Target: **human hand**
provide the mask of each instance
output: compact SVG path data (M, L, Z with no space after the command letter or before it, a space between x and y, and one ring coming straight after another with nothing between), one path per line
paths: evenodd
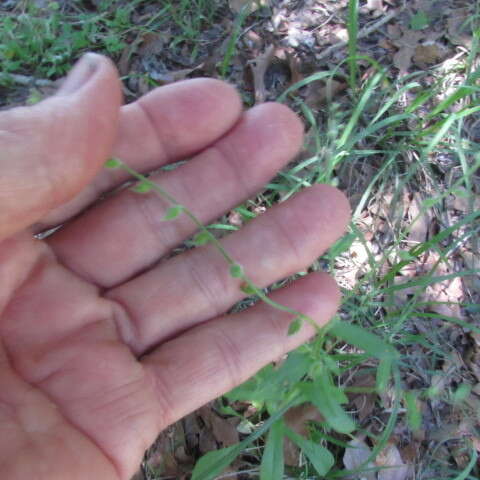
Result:
M161 222L167 205L155 195L139 195L127 190L118 191L99 204L94 201L126 180L123 172L102 170L103 162L113 154L138 171L146 172L187 157L192 159L177 169L152 177L204 222L208 223L253 194L296 154L302 141L302 125L292 112L279 104L266 104L242 113L239 97L230 86L212 79L192 80L157 89L131 105L120 107L121 95L117 72L106 58L89 54L77 65L59 94L34 106L0 113L0 473L7 480L128 479L136 471L144 452L164 427L248 378L260 368L308 339L314 332L307 324L295 336L286 336L291 317L262 303L238 314L226 316L225 312L243 296L238 280L230 277L227 264L210 245L167 258L168 251L194 233L194 226L183 216L171 222ZM317 185L271 209L222 241L225 247L258 285L265 286L308 265L342 234L350 211L344 195L331 187ZM272 298L325 323L337 309L339 294L334 282L325 274L312 274L272 294ZM33 237L33 232L64 223L63 227L43 241Z

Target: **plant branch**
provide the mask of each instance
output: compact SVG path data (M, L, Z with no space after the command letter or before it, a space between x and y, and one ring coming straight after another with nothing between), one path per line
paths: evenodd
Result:
M186 206L182 205L171 195L159 185L140 173L133 169L117 158L112 158L104 164L108 168L120 168L124 170L139 181L142 188L136 191L145 193L152 190L168 201L174 207L179 207L179 212L183 212L195 225L200 231L204 233L230 266L231 275L238 278L244 282L242 289L246 294L254 294L265 303L277 309L291 314L295 316L289 329L290 334L296 333L301 328L301 322L305 321L314 327L317 333L322 330L312 318L296 310L281 304L273 300L266 295L261 288L254 283L246 274L243 269L230 255L225 249L221 243Z

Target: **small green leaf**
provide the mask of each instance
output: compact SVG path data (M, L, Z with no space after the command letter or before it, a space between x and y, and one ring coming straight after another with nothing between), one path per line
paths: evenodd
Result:
M151 191L152 187L150 183L146 181L141 181L134 185L131 189L131 190L137 193L143 194L147 193Z
M325 420L331 428L341 433L351 433L355 428L355 424L351 417L347 414L341 406L347 399L343 391L331 383L330 374L326 372L319 375L315 382L303 385L302 390L308 400L315 405L325 418Z
M244 275L243 268L240 264L235 263L230 266L230 273L231 277L236 278L240 278Z
M439 382L430 386L426 391L426 397L429 399L433 399L438 396L441 392L443 387L440 382Z
M399 250L398 253L399 258L404 261L411 261L415 259L416 257L411 254L410 252L402 250Z
M199 459L195 466L192 476L192 480L212 480L220 474L241 452L241 444L236 444L229 447L223 448L219 450L210 451Z
M389 358L393 360L398 358L398 352L390 345L377 336L365 329L357 325L337 320L332 326L329 331L333 335L363 350L369 354L380 359Z
M311 357L307 354L296 351L290 353L286 359L279 368L275 368L270 364L263 368L253 377L246 382L229 392L226 396L230 401L240 400L241 401L253 401L261 404L262 403L277 400L285 395L285 391L293 389L295 385L302 379L308 371L311 364Z
M245 281L240 287L241 291L247 294L248 295L252 295L256 294L256 290L247 283Z
M410 18L410 28L413 30L421 30L429 26L430 22L430 18L427 15L423 10L420 10Z
M283 479L284 469L283 440L284 434L283 423L279 421L272 425L268 435L265 448L263 454L260 469L260 480Z
M388 358L384 358L380 360L380 362L376 374L376 390L380 393L385 391L391 376L392 363L392 359Z
M288 330L288 334L289 336L293 335L299 331L303 323L301 318L300 317L296 317L290 324Z
M287 428L285 430L287 435L294 443L298 445L309 460L319 475L323 477L328 473L333 466L335 462L333 455L325 448L299 435ZM271 477L274 478L282 478L280 477Z
M163 219L165 221L172 220L176 218L183 212L184 208L182 205L174 205L169 208L168 209Z
M327 369L332 372L337 376L340 376L342 373L339 362L328 355L325 355L323 359L322 359Z
M454 404L458 404L465 400L470 394L472 389L471 385L464 383L462 383L457 389L454 393L452 397Z
M417 431L420 429L422 422L422 417L421 412L418 405L418 392L414 391L406 391L405 394L405 403L407 410L407 422L409 426L412 431Z
M357 237L356 233L348 233L338 240L335 244L331 246L328 252L328 256L331 258L335 258L339 256L348 250Z
M121 162L118 160L114 158L111 158L105 162L104 165L105 168L114 169L118 168L121 166Z
M205 455L197 462L193 471L191 480L212 480L222 472L245 448L255 441L278 421L293 404L290 402L276 412L258 428L247 437L239 443L223 449L209 452Z
M210 235L209 233L205 231L201 231L194 236L193 239L194 244L198 246L207 244L211 239Z

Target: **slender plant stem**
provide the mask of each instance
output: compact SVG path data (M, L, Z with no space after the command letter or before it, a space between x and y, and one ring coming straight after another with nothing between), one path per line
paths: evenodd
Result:
M237 272L234 276L244 282L242 288L245 293L257 295L260 300L278 310L286 312L296 316L291 323L297 322L296 328L289 330L289 333L295 333L301 327L301 322L305 321L314 327L317 333L322 330L315 321L310 317L296 310L281 304L273 300L266 295L261 288L254 283L246 274L240 264L237 263L225 249L221 243L193 213L192 211L185 206L180 204L175 198L160 186L132 168L117 158L113 158L105 164L107 168L119 168L124 170L141 183L141 185L148 187L146 191L152 190L165 199L173 206L179 207L181 212L185 214L195 225L200 231L207 235L208 239L223 257L230 267L238 267Z

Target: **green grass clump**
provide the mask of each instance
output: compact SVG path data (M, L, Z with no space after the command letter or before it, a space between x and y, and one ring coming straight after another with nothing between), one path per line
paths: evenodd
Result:
M97 51L118 60L125 47L139 41L144 33L158 33L167 27L172 29L172 37L169 45L170 49L179 48L186 44L191 51L192 59L197 55L199 37L202 30L211 26L216 11L208 0L202 0L171 2L161 2L154 13L146 13L140 20L134 18L134 13L150 6L150 2L139 0L128 2L117 0L100 2L96 11L88 10L80 3L62 5L58 2L51 1L46 8L37 7L33 2L27 2L24 8L2 13L0 17L0 58L1 68L0 83L8 85L10 73L32 75L38 78L55 78L65 75L79 56L86 51Z
M96 13L82 12L62 12L57 2L51 2L46 9L41 9L30 3L22 13L3 14L0 20L0 58L3 73L24 73L49 78L66 74L75 59L82 53L88 50L98 50L115 57L126 45L123 37L131 26L130 17L135 2L112 11L100 11Z
M345 61L349 71L345 75L339 65L335 70L316 73L292 86L279 99L288 101L302 113L308 125L309 138L307 154L268 185L262 197L265 204L272 205L315 183L334 184L355 194L353 219L349 233L313 266L313 271L325 264L342 285L345 265L355 267L353 257L360 248L366 254L353 284L343 283L343 308L327 330L291 355L277 368L270 365L259 372L255 377L226 395L228 402L251 402L258 410L258 419L269 418L258 430L264 432L267 424L271 431L258 446L263 449L259 472L261 480L275 478L342 478L350 473L342 469L342 456L348 441L364 435L372 446L370 458L358 469L363 472L388 443L398 423L406 429L408 442L425 428L422 405L434 399L466 419L472 415L472 405L477 405L471 392L472 372L456 367L457 380L448 387L437 388L440 365L449 365L457 353L448 336L459 327L480 334L480 325L442 312L438 305L478 316L478 305L467 300L474 293L463 285L464 300L440 300L430 291L440 284L447 288L452 283L478 275L479 270L461 262L458 252L465 249L478 253L479 209L472 207L478 195L478 173L480 166L480 145L467 126L478 121L480 112L477 82L480 70L473 67L477 55L480 30L474 28L473 52L449 71L434 70L435 85L425 83L426 72L418 72L399 79L370 59L372 74L360 83L357 62L366 58L349 57ZM453 460L429 453L417 472L422 478L478 478L477 453L466 437L441 440L456 443L470 460L460 471ZM383 425L379 432L372 431L371 420L359 422L356 415L345 410L350 392L354 392L356 375L366 373L376 375L376 384L361 391L377 396L375 411ZM349 97L330 99L324 112L313 112L296 92L311 82L326 81L327 87L333 78L343 78L350 84ZM193 479L214 479L243 449L258 438L257 431L239 445L207 454L195 467ZM309 438L299 437L279 416L288 409L306 402L317 407L325 421L311 423ZM283 442L287 438L298 446L306 459L306 468L296 470L283 465ZM461 196L471 206L462 212L448 211L448 199ZM445 78L454 73L458 85L447 96L443 95ZM383 228L381 232L364 228L361 221L365 213ZM356 2L351 2L349 32L355 36ZM431 230L420 236L414 234L425 220L430 219ZM350 43L349 52L356 55L355 37ZM420 199L416 210L409 206L412 198ZM407 382L412 376L418 379L411 387ZM410 270L418 273L405 275Z

